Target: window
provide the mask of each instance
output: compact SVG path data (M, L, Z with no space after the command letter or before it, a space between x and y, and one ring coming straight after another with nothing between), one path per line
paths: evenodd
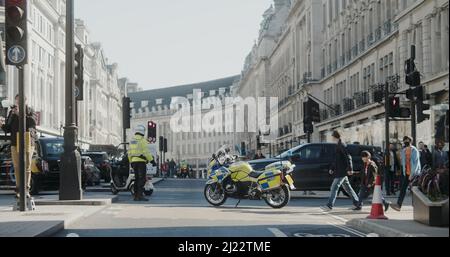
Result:
M300 159L300 160L304 160L306 161L311 160L315 160L320 159L322 148L321 146L317 145L315 146L311 146L303 147L300 151L298 155Z

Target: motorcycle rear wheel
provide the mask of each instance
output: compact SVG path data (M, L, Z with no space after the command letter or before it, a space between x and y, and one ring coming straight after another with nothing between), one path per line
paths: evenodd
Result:
M204 192L204 196L208 203L216 207L221 206L226 202L227 198L227 196L225 192L221 187L220 185L216 183L217 184L209 184L205 186ZM219 192L215 191L219 190Z
M275 209L280 209L284 207L289 203L290 199L290 191L288 187L286 186L282 186L282 187L275 189L272 190L268 192L266 197L264 197L265 202L271 207Z

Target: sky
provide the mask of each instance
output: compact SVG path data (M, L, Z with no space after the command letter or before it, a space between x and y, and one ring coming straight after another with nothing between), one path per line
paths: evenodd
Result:
M111 63L119 63L119 75L139 84L144 89L152 89L207 81L240 74L246 58L258 36L263 13L272 4L273 0L119 0L76 0L76 17L85 20L90 32L91 41L101 42L106 55Z

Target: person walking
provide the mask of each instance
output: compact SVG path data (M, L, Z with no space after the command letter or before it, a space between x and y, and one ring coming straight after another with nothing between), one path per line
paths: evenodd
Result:
M402 173L400 193L399 197L396 204L391 204L391 208L397 211L400 211L410 183L414 178L416 176L420 175L421 171L420 154L417 148L412 145L412 137L405 136L403 140L404 147L401 153L401 157Z
M359 205L359 199L357 195L353 189L349 181L348 176L352 174L352 167L353 167L351 158L346 149L346 145L342 142L340 133L335 130L332 134L333 140L337 144L336 149L335 160L330 169L329 174L333 175L334 179L331 186L331 193L327 205L322 207L325 211L329 211L333 209L339 190L342 186L352 200L355 207Z
M267 158L263 155L261 150L259 149L258 149L256 154L254 158L254 160L266 159L264 158Z
M364 165L364 169L361 175L361 182L360 189L358 197L359 197L359 204L352 210L358 211L362 209L363 203L369 196L372 193L375 186L376 177L379 175L378 171L378 167L374 161L372 161L370 152L364 150L361 155ZM390 203L386 201L383 196L382 200L386 211L389 209Z
M0 119L0 126L5 132L10 134L11 148L11 155L13 163L16 183L16 197L18 200L20 196L19 191L20 176L18 139L19 127L19 95L16 95L15 100L15 105L11 107L11 109L6 120L4 118ZM26 105L26 113L25 111L26 119L25 150L25 179L26 197L31 198L30 194L31 184L31 169L32 159L35 148L37 137L36 127L37 123L37 119L34 110L30 107Z
M437 170L438 169L443 169L447 167L448 165L449 159L448 152L444 151L444 142L441 140L439 140L436 145L433 155L433 168Z
M175 162L173 158L172 158L170 162L169 163L169 167L170 171L169 172L169 177L173 177L175 174L176 163Z
M433 158L431 153L423 142L419 142L420 164L421 163L422 168L426 166L431 167L432 167L432 158Z
M399 160L397 157L397 151L394 144L391 143L389 147L389 155L387 156L389 159L389 167L386 167L385 181L385 185L386 193L388 196L393 195L395 195L394 184L396 173L398 169L399 171Z
M145 127L139 124L134 131L135 134L133 138L130 143L130 147L128 155L129 160L134 171L135 177L134 190L135 192L134 197L134 201L148 201L148 199L144 197L144 188L146 179L147 167L148 162L153 164L151 165L157 166L152 155L149 150L149 144L145 138Z

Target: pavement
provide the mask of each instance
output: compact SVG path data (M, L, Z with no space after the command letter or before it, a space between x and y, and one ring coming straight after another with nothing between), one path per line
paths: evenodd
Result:
M224 206L217 208L211 207L205 200L203 194L205 180L185 179L154 179L155 191L149 202L137 203L131 200L130 192L121 192L116 198L112 195L106 185L90 189L85 195L85 203L76 204L72 203L65 203L54 205L57 200L57 193L49 193L40 197L37 202L43 204L37 206L37 211L21 213L11 211L12 197L0 192L0 236L18 236L33 237L37 236L76 237L215 237L414 237L418 236L437 237L449 237L449 229L429 227L413 221L413 215L410 195L406 198L404 207L400 213L390 209L386 214L390 220L370 220L366 219L370 212L370 202L359 212L351 211L351 201L344 196L339 197L333 211L325 212L320 208L328 197L328 192L315 192L315 195L306 195L302 192L293 192L293 196L288 206L278 211L269 207L262 201L243 200L236 208L237 199L228 199ZM391 197L386 199L394 202L396 198Z
M58 201L58 192L46 192L35 198L36 206L36 210L22 213L12 211L12 207L15 202L13 191L0 191L0 237L47 237L59 232L77 221L82 220L99 212L110 206L120 198L111 194L109 189L105 185L95 188L89 189L84 193L82 201ZM161 179L153 179L154 184L161 182ZM125 193L122 197L125 197Z

